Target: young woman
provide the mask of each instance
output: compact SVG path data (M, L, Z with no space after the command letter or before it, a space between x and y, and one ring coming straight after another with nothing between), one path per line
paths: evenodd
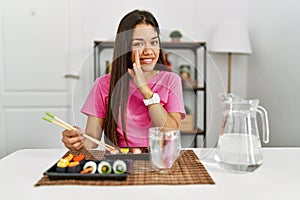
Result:
M185 116L183 101L181 81L180 77L176 74L171 72L162 70L165 63L161 48L161 44L159 35L160 31L157 21L151 13L146 11L134 10L126 15L121 21L119 25L115 41L111 73L100 77L95 82L81 110L88 117L85 132L95 138L100 139L103 130L106 142L122 147L148 147L148 129L154 126L180 128L181 121ZM97 147L93 143L83 138L80 130L74 131L64 130L62 133L62 140L66 147L70 149L77 150L83 147L90 148Z

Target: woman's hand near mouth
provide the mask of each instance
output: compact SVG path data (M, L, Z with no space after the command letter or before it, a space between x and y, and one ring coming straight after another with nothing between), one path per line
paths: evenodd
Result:
M144 73L141 67L139 54L138 51L135 51L135 62L133 64L133 68L131 69L128 68L128 72L137 88L139 88L145 85L147 85L146 80L144 76Z
M128 72L132 79L134 83L144 97L146 99L151 98L153 94L146 81L143 70L142 70L140 62L139 52L136 49L135 54L135 61L133 64L133 68L131 69L128 68Z

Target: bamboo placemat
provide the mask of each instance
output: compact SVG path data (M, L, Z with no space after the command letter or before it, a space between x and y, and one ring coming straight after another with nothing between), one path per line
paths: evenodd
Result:
M168 173L161 173L153 168L149 160L135 160L133 164L133 168L131 173L126 180L77 180L73 179L57 180L50 180L45 174L34 186L57 185L83 185L106 186L114 186L137 185L176 185L199 184L215 184L213 180L210 176L207 171L198 158L192 150L186 150L181 152L181 155ZM104 159L104 151L94 150L82 150L77 152L71 150L70 152L75 155L82 153L86 155L86 159ZM69 153L68 151L66 155Z

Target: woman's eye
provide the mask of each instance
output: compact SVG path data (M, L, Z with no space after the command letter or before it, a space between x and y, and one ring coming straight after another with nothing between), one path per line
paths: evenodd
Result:
M151 43L153 46L157 46L159 44L158 40L154 40L156 41L152 41Z
M133 46L138 47L142 47L143 45L143 43L139 42L135 43L133 43Z

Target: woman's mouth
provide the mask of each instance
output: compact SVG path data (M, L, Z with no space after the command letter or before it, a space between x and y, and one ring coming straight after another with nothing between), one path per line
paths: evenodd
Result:
M140 63L143 64L150 64L154 61L153 60L152 58L142 58L144 59L140 59Z

